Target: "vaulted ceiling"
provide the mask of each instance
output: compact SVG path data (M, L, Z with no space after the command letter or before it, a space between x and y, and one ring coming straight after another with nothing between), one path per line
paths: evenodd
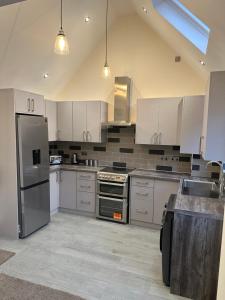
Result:
M105 25L105 0L64 0L64 28L70 42L70 55L66 57L61 57L54 54L53 50L54 40L59 28L59 18L60 0L27 0L20 3L0 8L0 87L14 87L31 90L45 94L57 94L65 85L83 62L104 37ZM114 23L117 19L126 15L137 14L163 38L169 45L175 49L176 53L192 64L201 75L205 76L209 70L225 70L225 20L224 16L225 6L225 0L214 1L210 0L181 0L192 12L206 23L211 29L208 51L206 57L164 20L154 9L150 0L110 0L110 24ZM83 20L86 15L91 16L91 22L87 24ZM45 72L49 73L51 79L45 80L42 76ZM199 62L201 58L207 63L204 68ZM148 13L144 13L142 6L147 7Z

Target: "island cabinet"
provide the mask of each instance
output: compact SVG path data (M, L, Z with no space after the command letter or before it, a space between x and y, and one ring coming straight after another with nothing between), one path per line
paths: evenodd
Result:
M174 145L178 145L179 142L178 137L178 110L179 104L182 98L159 98L155 99L139 99L137 102L137 111L136 134L136 144L147 144Z
M176 194L178 190L179 185L179 181L161 180L142 177L138 177L132 176L131 180L130 195L130 223L136 225L147 226L156 225L157 229L161 225L162 217L165 206L171 194Z
M216 219L206 216L188 215L184 213L174 213L173 234L171 267L171 293L196 300L216 300L219 268L221 243L222 236L223 220Z

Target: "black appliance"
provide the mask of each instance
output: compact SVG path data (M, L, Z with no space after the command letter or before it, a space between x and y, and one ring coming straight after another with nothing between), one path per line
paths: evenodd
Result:
M171 264L172 249L173 229L174 213L172 209L173 208L173 204L176 198L176 194L171 194L167 204L165 205L165 209L163 213L162 222L162 226L160 234L160 250L162 254L162 268L163 282L164 282L166 286L170 286Z

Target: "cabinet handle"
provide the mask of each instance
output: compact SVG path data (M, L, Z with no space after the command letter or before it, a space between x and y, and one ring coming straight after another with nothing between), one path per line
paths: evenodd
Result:
M137 213L147 215L149 213L147 211L143 211L136 209L136 211Z
M148 185L148 182L136 182L136 184L141 185Z
M27 109L29 113L31 111L31 107L30 98L28 98L27 101Z
M151 144L155 144L155 137L156 133L154 133L151 138L150 144L151 142Z
M89 175L85 176L87 175L80 175L80 179L90 179L91 177Z
M146 197L150 194L147 193L143 194L143 193L136 192L136 195L143 196L144 197Z
M36 111L35 110L35 106L34 99L31 100L32 104L32 112Z
M83 133L83 141L86 141L86 134L84 130Z
M85 201L81 200L81 204L90 205L90 201Z
M60 182L59 181L59 177L58 179L59 175L58 177L58 172L56 172L56 183Z
M158 142L161 146L162 142L162 132L160 132L158 136L159 142Z
M59 182L62 182L62 176L60 171L59 174Z
M200 137L199 148L199 154L203 154L202 147L202 141L204 140L204 136L202 136Z
M87 136L87 141L90 142L91 142L91 135L89 131L88 130L86 134ZM90 140L89 138L90 136Z
M80 188L85 188L90 189L92 187L90 186L80 186Z

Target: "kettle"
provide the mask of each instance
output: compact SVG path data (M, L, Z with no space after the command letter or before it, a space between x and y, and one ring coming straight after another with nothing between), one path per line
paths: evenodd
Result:
M72 163L74 164L78 164L78 157L77 153L74 153L72 156Z

